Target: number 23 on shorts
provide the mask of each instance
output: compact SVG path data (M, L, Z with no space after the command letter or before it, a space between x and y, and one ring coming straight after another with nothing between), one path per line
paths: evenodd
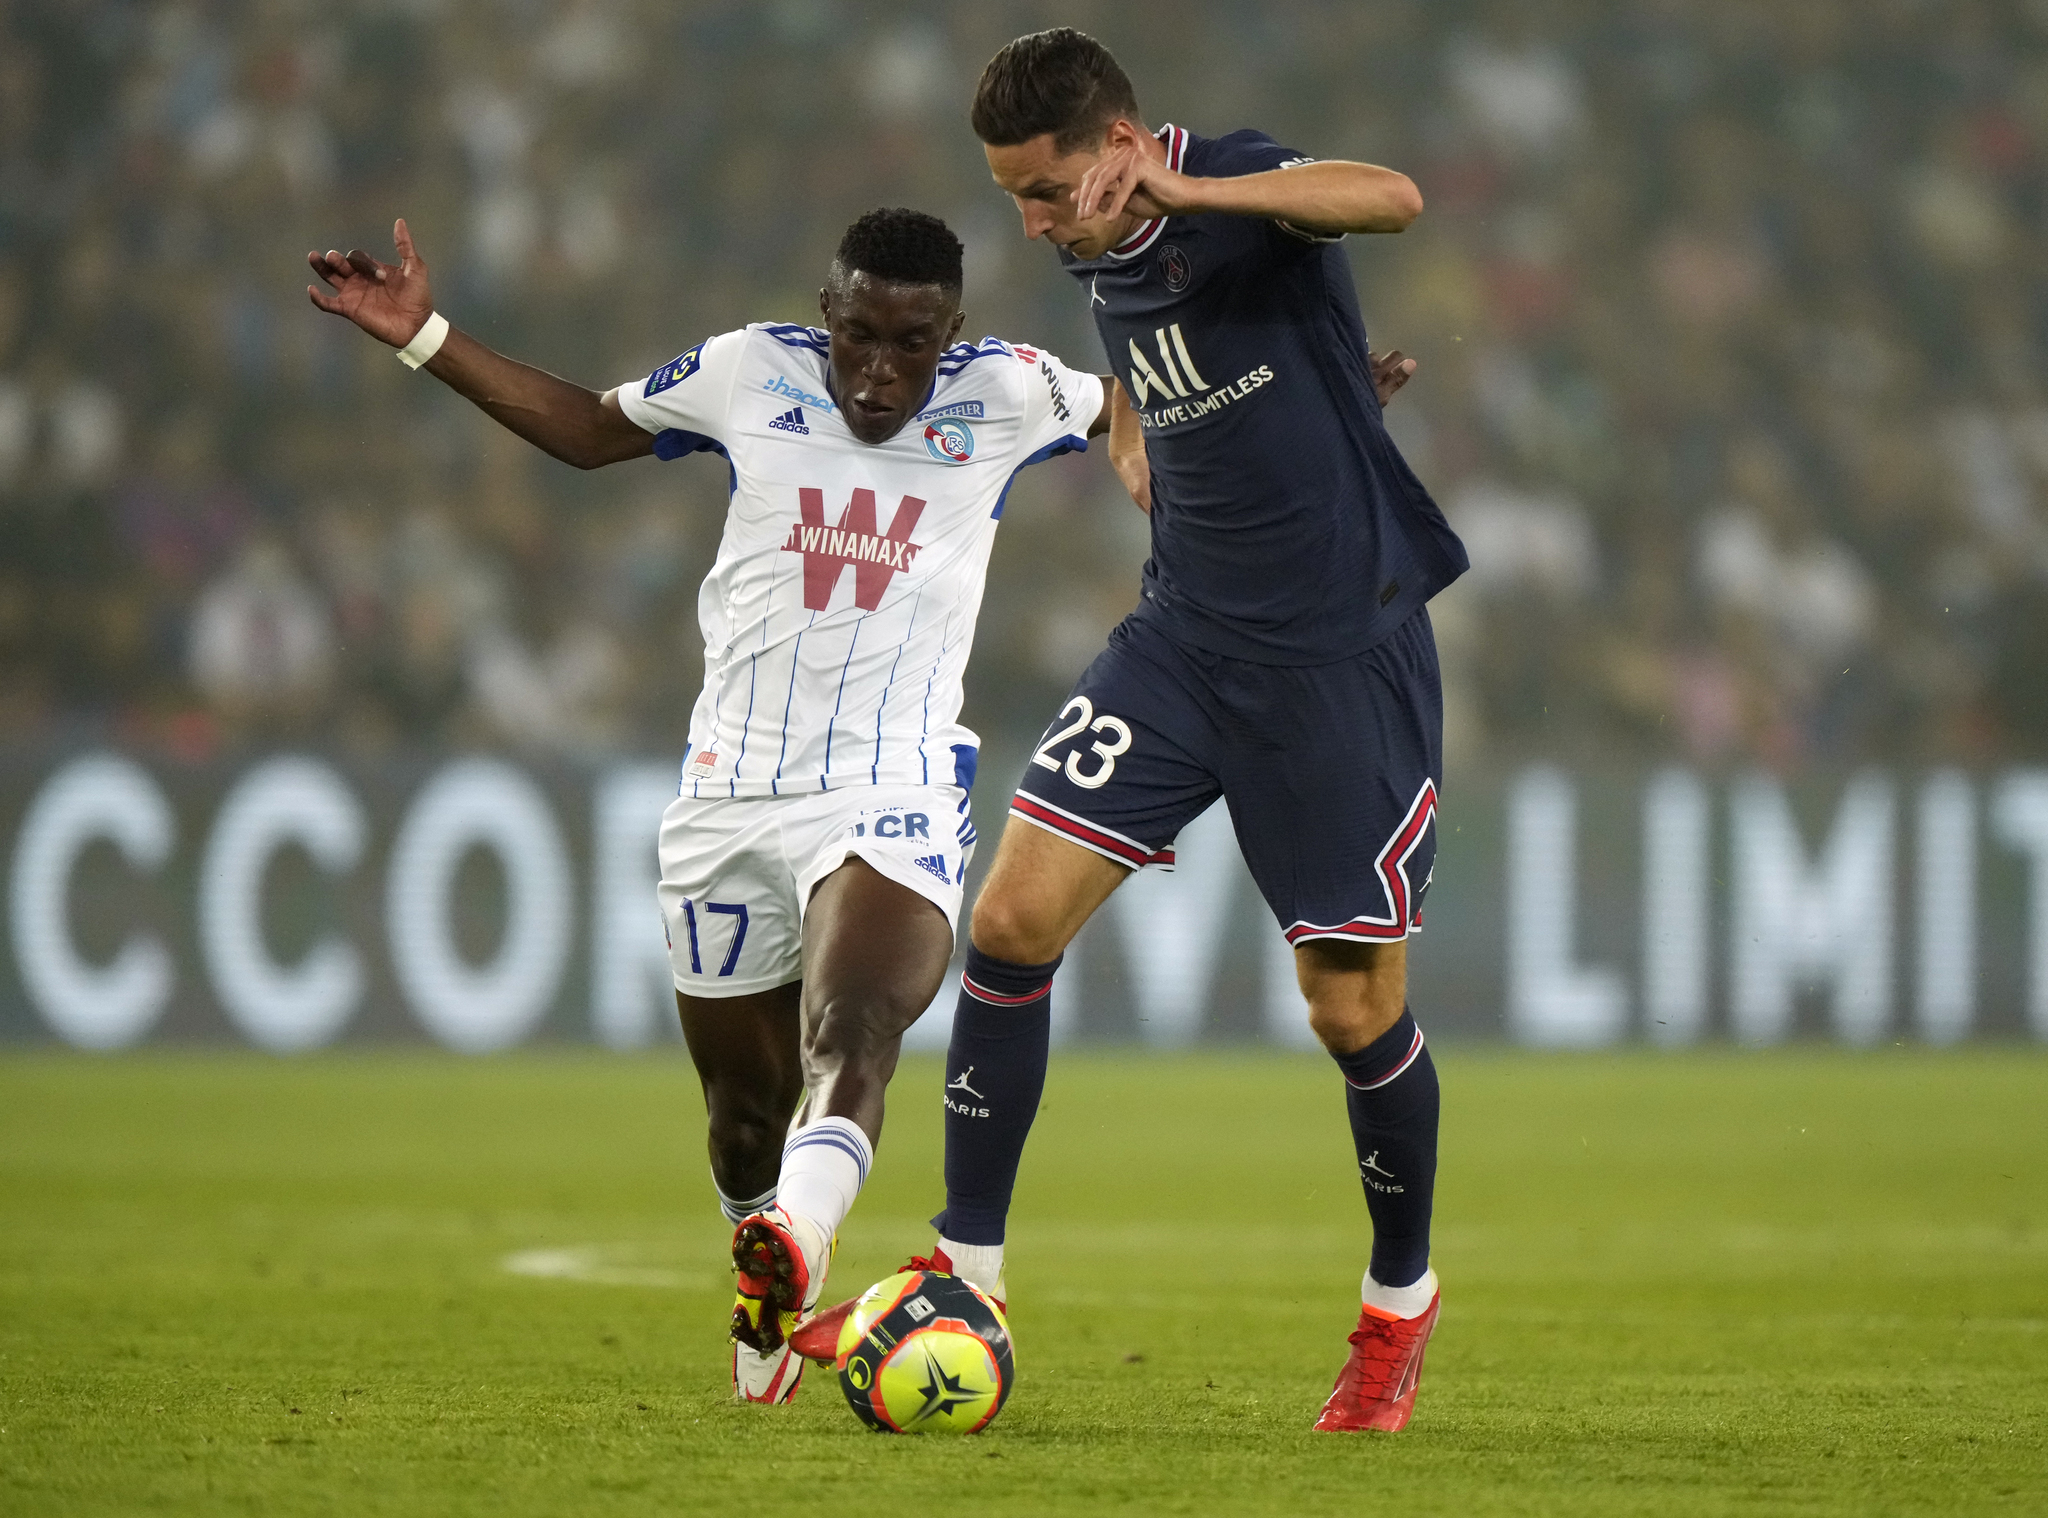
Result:
M1079 751L1067 753L1063 771L1072 783L1088 789L1100 788L1112 777L1118 756L1130 749L1134 736L1125 720L1106 713L1097 716L1089 697L1073 696L1055 719L1054 727L1034 753L1030 763L1055 772L1062 771L1061 762L1050 753L1058 745L1085 732L1114 738L1108 743L1097 737L1087 751L1101 762L1092 770L1084 770L1081 762L1088 756ZM1058 725L1070 717L1066 726Z

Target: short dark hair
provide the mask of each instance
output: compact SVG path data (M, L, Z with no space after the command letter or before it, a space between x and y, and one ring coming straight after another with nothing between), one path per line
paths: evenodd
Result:
M942 220L924 213L900 207L876 209L860 217L845 232L834 259L834 276L862 272L893 283L935 285L956 294L964 288L963 245Z
M976 89L970 120L978 139L991 146L1014 146L1049 133L1062 156L1100 142L1112 123L1121 117L1142 125L1133 85L1108 49L1091 37L1070 27L1059 27L1017 38L1000 49L986 66Z

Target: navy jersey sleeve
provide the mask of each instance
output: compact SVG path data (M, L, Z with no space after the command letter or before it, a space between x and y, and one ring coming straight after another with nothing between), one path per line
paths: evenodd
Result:
M1313 157L1284 146L1263 133L1248 128L1200 145L1189 171L1199 177L1230 178L1299 167L1316 161ZM1276 245L1284 249L1310 248L1342 240L1342 234L1319 234L1300 229L1276 219L1251 223L1275 236Z

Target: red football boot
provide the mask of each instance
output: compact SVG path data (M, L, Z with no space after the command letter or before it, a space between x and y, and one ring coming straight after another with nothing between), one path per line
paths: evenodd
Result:
M834 1363L838 1355L837 1343L841 1326L860 1298L854 1297L817 1312L803 1320L788 1335L788 1344L798 1355L827 1364ZM954 1263L936 1244L930 1257L913 1257L902 1269L906 1271L930 1271L955 1275ZM990 1292L998 1307L1006 1311L1007 1303Z
M1438 1291L1421 1314L1398 1320L1372 1307L1362 1306L1358 1328L1348 1337L1352 1350L1314 1427L1316 1431L1402 1430L1411 1417L1428 1341L1438 1318L1441 1296Z
M771 1356L780 1349L803 1313L822 1289L824 1269L813 1270L797 1231L816 1232L777 1206L746 1218L735 1230L731 1251L738 1286L730 1323L731 1338L760 1355ZM830 1244L811 1250L829 1260Z

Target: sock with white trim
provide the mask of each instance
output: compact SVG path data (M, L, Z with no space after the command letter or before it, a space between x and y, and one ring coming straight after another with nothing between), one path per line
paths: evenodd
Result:
M938 1250L952 1266L952 1273L996 1297L1004 1301L1003 1263L1004 1245L971 1245L942 1236L938 1240Z
M1400 1287L1385 1286L1375 1280L1368 1269L1361 1283L1361 1304L1395 1320L1415 1318L1425 1311L1438 1291L1438 1278L1433 1270L1425 1270L1422 1276L1411 1285Z
M864 1132L849 1119L825 1116L792 1133L785 1146L776 1199L783 1211L805 1218L819 1229L828 1247L860 1191L872 1163L873 1150Z
M1436 1165L1440 1096L1437 1073L1413 1015L1406 1009L1391 1029L1363 1049L1334 1057L1347 1082L1347 1105L1364 1193L1375 1230L1368 1276L1382 1288L1405 1288L1417 1283L1428 1269L1430 1223Z
M970 946L948 1051L944 1097L946 1208L932 1222L946 1239L965 1245L1000 1246L1022 1151L1042 1097L1049 1057L1051 983L1062 959L1038 965L1020 965L994 958Z
M744 1199L731 1197L718 1186L714 1174L714 1187L719 1200L720 1208L726 1219L736 1227L748 1217L765 1210L776 1202L777 1188L772 1186L758 1196Z

